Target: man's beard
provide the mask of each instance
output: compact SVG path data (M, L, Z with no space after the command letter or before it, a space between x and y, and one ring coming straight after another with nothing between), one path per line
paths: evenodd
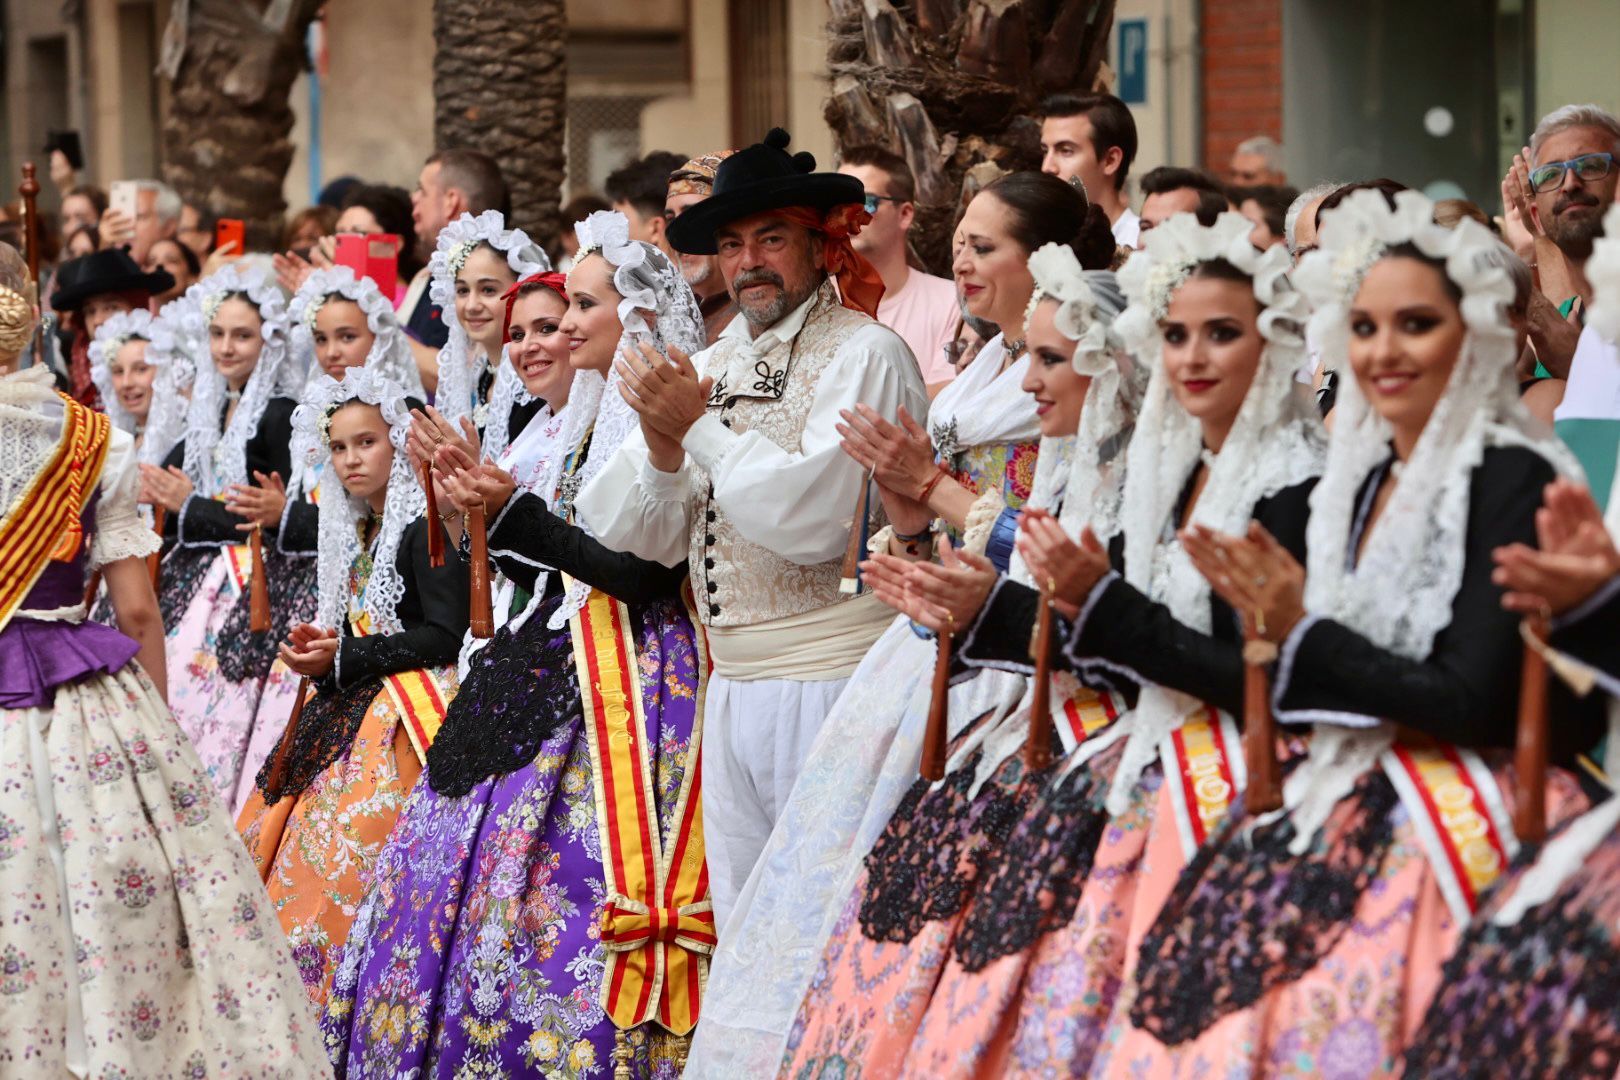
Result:
M1597 198L1583 190L1559 195L1547 232L1548 236L1567 258L1578 264L1583 264L1591 255L1595 239L1603 234L1603 207ZM1566 218L1563 212L1574 206L1590 207L1599 211L1579 218Z
M790 292L781 276L772 271L762 269L740 273L732 282L730 288L732 295L751 327L757 332L773 326L801 304L814 292L815 284L809 285L798 293ZM777 286L778 291L774 299L762 306L751 307L739 298L745 288L758 284L771 284Z
M688 256L681 259L681 271L688 285L695 289L709 281L713 275L714 267L713 257L701 256L696 257Z

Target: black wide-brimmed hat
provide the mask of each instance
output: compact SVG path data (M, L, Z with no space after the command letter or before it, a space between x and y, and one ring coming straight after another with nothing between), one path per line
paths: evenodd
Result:
M91 297L115 292L140 291L155 295L165 292L176 284L173 276L165 270L143 271L124 247L114 247L93 252L62 264L57 273L57 287L51 296L51 307L58 311L77 311Z
M686 209L670 223L666 231L670 242L679 252L697 255L716 254L715 231L725 224L749 216L786 207L803 206L824 212L840 205L861 203L865 197L864 185L858 178L838 173L817 173L815 157L807 152L788 154L789 133L777 127L766 135L764 141L739 151L722 162L716 171L712 196Z

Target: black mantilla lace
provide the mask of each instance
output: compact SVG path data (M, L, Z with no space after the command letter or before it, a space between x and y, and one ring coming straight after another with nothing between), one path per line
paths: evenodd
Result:
M1579 1080L1609 1080L1620 1070L1620 904L1612 887L1616 838L1610 837L1589 862L1548 901L1526 913L1516 925L1494 925L1488 908L1469 926L1443 970L1441 986L1405 1056L1405 1077L1414 1078L1558 1077ZM1523 851L1517 868L1527 867L1536 852Z
M929 922L949 919L962 911L971 897L987 856L987 849L1004 844L1023 812L1030 794L1023 780L1022 755L1014 755L1001 765L975 798L968 797L983 749L973 752L961 767L947 774L938 786L919 778L907 793L865 860L867 878L859 914L863 935L874 941L908 943Z
M1053 771L1005 842L989 855L982 882L955 941L955 956L967 972L976 972L1003 957L1023 952L1042 935L1070 924L1110 818L1105 805L1114 767L1123 753L1123 742L1064 777ZM1058 745L1053 758L1061 763L1062 749Z
M1245 818L1241 798L1234 803L1225 823L1183 871L1167 904L1142 941L1139 993L1131 1009L1132 1022L1172 1046L1201 1034L1221 1018L1257 1002L1268 990L1301 977L1338 943L1360 899L1381 867L1393 841L1392 813L1399 799L1381 769L1367 772L1338 806L1307 854L1295 856L1287 850L1296 832L1287 816L1256 829Z
M224 623L218 638L219 669L222 676L233 683L266 678L277 657L279 645L286 640L291 627L299 623L312 621L317 617L318 591L316 576L317 558L290 558L274 550L270 542L263 544L263 559L268 585L272 628L268 632L256 633L251 630L251 588L242 590Z
M162 561L159 580L158 599L164 625L172 629L179 624L218 553L216 548L203 548L197 549L176 547L169 552Z
M486 778L508 774L529 764L547 739L582 716L581 698L575 681L572 640L568 626L551 631L545 624L563 598L560 594L541 603L515 635L505 626L472 659L469 670L428 753L428 780L434 792L454 799L466 794Z
M330 694L316 693L306 701L295 728L288 731L257 774L255 783L267 806L272 806L282 798L299 796L322 771L349 751L364 716L383 687L381 679L371 679L347 690ZM271 786L271 776L286 746L278 784Z

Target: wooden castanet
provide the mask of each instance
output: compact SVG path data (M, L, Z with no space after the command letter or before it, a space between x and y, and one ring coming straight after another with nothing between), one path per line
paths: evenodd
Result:
M491 638L494 634L491 589L488 570L486 512L482 503L476 503L466 509L466 530L468 534L470 550L470 589L469 628L473 637L483 639Z
M1264 813L1280 809L1283 804L1279 764L1276 752L1276 729L1270 701L1270 686L1266 665L1275 655L1275 645L1252 636L1246 643L1244 661L1244 715L1243 748L1248 776L1245 797L1246 808L1252 813Z
M293 709L275 753L265 784L261 790L266 794L267 800L270 793L275 793L278 798L284 778L287 757L292 746L300 723L304 707L305 699L309 692L309 677L302 676L299 682Z
M162 549L151 553L147 558L149 574L154 592L158 590L160 584ZM154 508L154 530L161 540L165 524L166 514L166 508L158 506Z
M1546 785L1548 761L1547 662L1541 651L1527 642L1523 654L1515 762L1517 786L1513 814L1514 831L1522 843L1539 843L1546 838ZM1545 618L1534 616L1526 619L1526 630L1540 643L1545 642L1548 627Z
M936 781L942 779L945 773L949 695L949 683L953 636L948 630L938 634L936 659L932 683L932 693L921 759L920 774L925 780Z
M429 521L428 538L429 561L432 568L443 568L445 558L443 530L439 513L436 495L431 476L431 467L429 463L423 462L420 469L420 481L425 493L427 517Z
M1052 728L1050 694L1051 681L1050 656L1053 628L1053 598L1050 588L1041 591L1036 625L1031 650L1034 666L1028 734L1025 747L1025 766L1032 771L1046 768L1051 762L1051 748Z
M249 543L251 556L251 564L249 588L250 592L250 631L256 633L270 632L272 624L268 586L262 547L262 528L255 526L250 533Z

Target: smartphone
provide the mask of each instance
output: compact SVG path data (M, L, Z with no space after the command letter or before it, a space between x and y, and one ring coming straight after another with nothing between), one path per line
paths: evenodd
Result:
M335 265L348 266L358 277L371 278L385 298L393 302L398 284L398 262L401 240L396 234L341 234L336 237Z
M238 255L245 253L245 225L242 219L219 218L216 225L215 250L224 249L228 243L234 243L234 247L230 249L231 253Z
M120 180L112 182L109 193L109 208L123 214L132 224L138 213L138 184L131 180Z

